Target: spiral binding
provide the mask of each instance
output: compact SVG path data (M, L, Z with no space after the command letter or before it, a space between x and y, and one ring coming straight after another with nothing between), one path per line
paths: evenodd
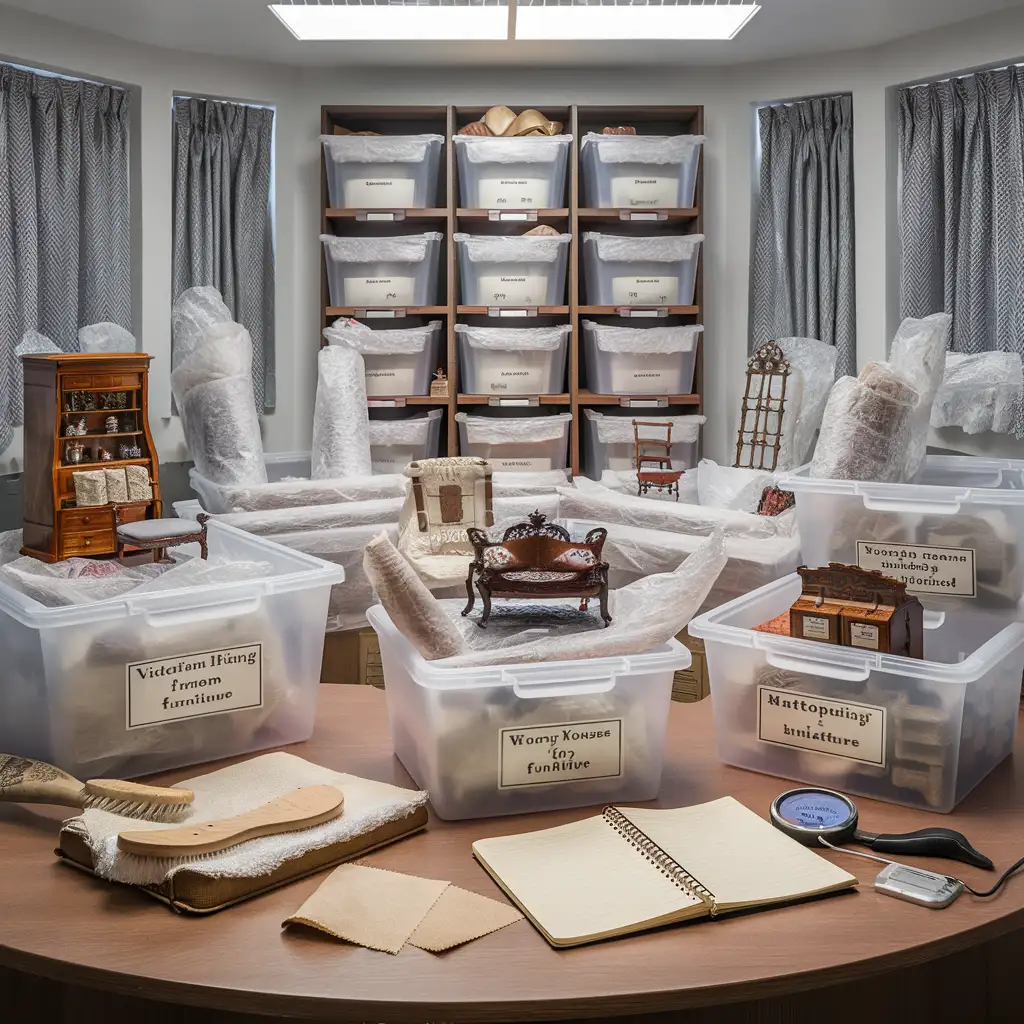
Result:
M635 848L671 881L686 893L699 899L708 906L711 918L716 917L718 909L715 895L614 806L607 806L602 813L607 823Z

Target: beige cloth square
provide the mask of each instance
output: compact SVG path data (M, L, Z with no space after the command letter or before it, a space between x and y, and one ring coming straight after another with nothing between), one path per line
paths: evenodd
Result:
M496 931L523 919L523 915L514 907L460 888L450 884L408 940L411 945L432 952L442 952Z
M77 471L72 474L77 507L85 507L103 505L107 503L106 477L103 470L93 471Z
M128 500L135 502L152 500L153 493L149 478L149 469L145 466L129 466L124 468L127 478Z
M111 503L123 503L128 501L128 487L124 469L103 470L106 482L107 500Z

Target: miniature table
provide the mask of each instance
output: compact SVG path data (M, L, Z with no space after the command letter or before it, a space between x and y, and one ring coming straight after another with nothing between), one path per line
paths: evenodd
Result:
M131 889L105 884L57 862L52 853L61 810L0 804L0 1019L11 1024L114 1021L254 1023L268 1018L376 1022L466 1022L566 1020L636 1014L628 1021L730 1024L737 1022L990 1021L1021 1020L1020 966L1024 945L1024 877L1011 880L998 898L984 902L965 896L947 910L933 911L879 895L870 888L876 865L845 856L829 855L863 880L859 892L799 905L684 926L564 951L552 950L526 920L439 957L407 946L397 957L350 946L311 933L281 930L281 923L325 878L322 874L206 918L182 917ZM932 823L960 829L1002 869L1024 853L1024 737L1018 732L1016 760L1006 760L953 815L941 816L858 799L863 826L877 832L910 830ZM709 700L697 705L672 704L661 806L700 802L730 793L763 815L787 782L722 766L716 761ZM384 694L367 686L323 686L318 727L312 740L290 750L329 767L403 785L411 782L390 751ZM432 817L428 831L371 854L365 860L375 866L441 879L499 899L501 893L470 855L475 838L545 827L595 813L593 808L516 817L448 823ZM988 873L960 864L948 865L977 888L990 885ZM196 773L192 769L159 777L168 782Z

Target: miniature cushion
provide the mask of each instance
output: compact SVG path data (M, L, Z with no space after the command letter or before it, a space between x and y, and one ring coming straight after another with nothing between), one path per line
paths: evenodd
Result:
M553 559L551 563L552 568L572 570L578 572L587 570L597 566L599 562L593 551L588 548L570 548Z
M512 569L523 568L524 562L506 548L502 546L493 546L485 549L483 553L483 564L485 568L501 571Z
M150 542L166 538L171 539L198 533L200 528L194 520L172 518L166 519L147 520L119 525L117 531L119 536L132 540Z
M568 582L577 578L578 572L559 572L543 570L527 570L525 571L509 571L500 573L503 580L517 582L542 583Z

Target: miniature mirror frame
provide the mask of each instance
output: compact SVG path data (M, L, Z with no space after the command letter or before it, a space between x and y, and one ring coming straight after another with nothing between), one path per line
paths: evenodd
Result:
M781 349L775 341L770 341L758 348L748 361L746 387L742 402L740 427L738 432L735 467L772 471L777 467L781 445L783 418L790 367Z

